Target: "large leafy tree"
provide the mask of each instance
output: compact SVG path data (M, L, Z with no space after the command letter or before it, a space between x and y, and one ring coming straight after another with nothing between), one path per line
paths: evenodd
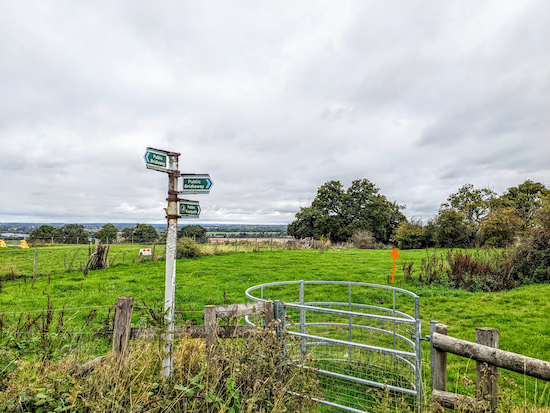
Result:
M442 207L434 221L435 231L434 237L437 245L441 247L470 247L473 241L474 232L473 228L466 218L465 214L453 208Z
M496 197L496 193L488 188L481 189L477 189L471 184L466 184L459 189L457 193L451 194L447 199L449 206L462 213L469 222L477 226L481 220L488 214L490 209L492 200Z
M137 224L133 232L134 240L138 242L150 242L154 241L158 239L158 234L155 228L152 226L144 224Z
M152 226L144 224L136 224L136 228L124 228L122 231L122 236L126 241L139 242L152 242L158 240L158 234L155 228Z
M197 241L197 242L201 242L205 240L207 232L205 228L199 225L186 225L179 229L177 234L178 238L185 237L191 238Z
M103 225L101 229L94 234L95 239L99 239L104 243L108 242L112 242L116 241L118 232L117 228L116 228L113 224L110 223Z
M543 198L548 195L550 195L550 190L544 184L530 180L526 180L521 184L516 187L509 188L506 193L504 193L502 197L504 201L508 201L517 211L523 222L523 229L524 229L533 223L534 216L541 207Z
M61 229L61 235L63 238L64 243L69 244L88 243L89 239L89 233L85 229L83 225L77 224L66 224Z
M29 239L30 242L43 241L47 242L53 239L55 241L60 242L61 233L60 229L54 227L49 225L42 225L36 229L30 234Z
M379 189L372 183L366 179L354 180L351 185L346 191L339 181L328 181L318 189L317 194L310 207L302 208L296 215L296 219L287 227L288 234L297 238L313 237L318 239L322 236L328 237L335 242L341 242L350 239L354 233L361 231L370 231L377 242L388 242L397 226L406 219L401 212L402 207L387 200L387 198L379 193Z

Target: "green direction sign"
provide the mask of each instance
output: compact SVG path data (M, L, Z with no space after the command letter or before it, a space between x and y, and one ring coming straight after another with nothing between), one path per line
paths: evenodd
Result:
M169 171L169 162L168 157L169 152L156 149L152 148L147 148L144 158L148 169L152 169L162 171Z
M213 183L209 174L181 174L180 176L183 182L182 191L179 193L186 194L208 194Z
M186 200L180 200L178 204L179 215L183 217L194 218L198 218L200 214L201 210L200 206L198 201Z

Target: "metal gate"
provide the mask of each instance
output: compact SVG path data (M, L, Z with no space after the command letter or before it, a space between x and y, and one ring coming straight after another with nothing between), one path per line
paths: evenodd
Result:
M289 351L295 351L294 361L298 366L303 355L307 353L313 358L322 397L316 401L331 407L351 412L371 412L373 406L384 404L391 408L418 411L422 397L421 374L421 324L419 314L419 297L410 291L388 286L356 282L326 281L289 281L257 285L246 290L245 295L254 302L273 300L278 317L289 334L299 338L300 344ZM328 301L320 301L318 297L328 297Z

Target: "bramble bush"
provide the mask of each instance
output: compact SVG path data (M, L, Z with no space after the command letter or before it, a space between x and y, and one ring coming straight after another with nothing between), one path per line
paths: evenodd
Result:
M184 237L179 239L176 245L176 255L177 259L186 258L193 258L201 256L200 246L190 238Z

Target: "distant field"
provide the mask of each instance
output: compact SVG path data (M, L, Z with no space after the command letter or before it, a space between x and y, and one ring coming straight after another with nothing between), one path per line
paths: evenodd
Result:
M392 261L389 250L332 249L327 251L311 250L283 250L240 253L230 252L177 261L176 300L181 316L202 323L202 307L207 304L245 302L244 291L250 286L273 281L300 280L341 280L386 284L391 275ZM39 276L33 285L30 279L17 278L11 281L6 273L12 267L25 274L32 274L34 250L0 251L0 267L4 280L0 297L0 312L40 309L45 307L48 295L54 308L105 305L114 304L118 295L133 295L139 304L143 299L149 305L161 306L164 298L164 262L138 257L139 246L121 246L113 245L111 255L117 257L113 266L104 270L90 272L86 278L80 270L67 271L68 262L74 255L81 260L87 256L87 247L64 246L39 248ZM499 293L471 293L439 287L429 288L403 282L402 261L415 260L415 267L418 272L420 262L427 254L422 250L401 251L397 260L396 285L414 292L420 296L420 308L424 335L429 334L429 320L437 320L449 326L449 335L474 341L476 327L494 327L500 329L500 348L533 357L550 360L550 326L548 322L550 285L534 285ZM468 374L471 378L476 365L449 355L449 390L465 388L462 377L468 365ZM504 373L502 377L509 376L524 383L522 376ZM425 360L429 358L429 347L426 342L424 350ZM158 249L157 254L162 255L163 249ZM539 391L545 387L541 381ZM470 387L464 391L474 392ZM327 298L332 294L327 290Z

